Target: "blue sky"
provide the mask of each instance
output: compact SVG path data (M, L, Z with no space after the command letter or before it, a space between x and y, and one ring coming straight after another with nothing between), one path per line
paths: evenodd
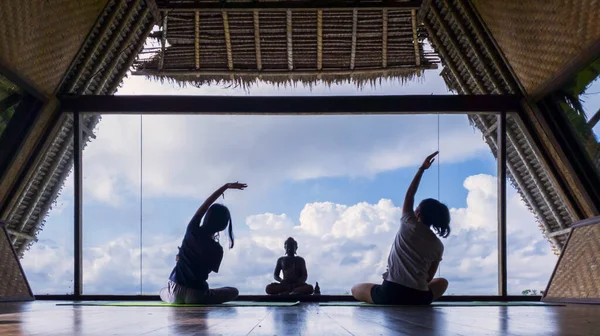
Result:
M439 115L440 136L437 115L405 115L397 116L262 117L202 116L138 116L104 116L96 130L96 139L89 143L84 153L84 294L140 294L140 252L143 260L142 275L144 294L154 294L164 285L173 265L175 253L187 223L197 208L212 191L227 182L242 181L250 185L246 191L229 191L221 201L231 208L237 245L226 252L220 273L211 275L210 286L235 285L244 293L260 294L271 280L275 261L283 252L283 241L292 234L300 243L299 253L308 261L309 282L319 281L324 293L343 294L356 282L381 280L392 238L396 231L405 190L424 157L439 147L441 154L439 161L424 177L417 199L438 196L452 209L453 234L445 240L446 250L440 273L451 281L449 294L493 294L497 292L496 218L496 162L480 133L469 124L466 116ZM69 178L35 245L25 255L23 264L35 293L64 293L70 290L72 275L72 182ZM181 88L136 77L126 79L118 94L338 95L352 94L447 94L444 83L435 70L415 82L402 84L392 81L360 90L349 84L308 88L295 86L277 87L258 85L246 90L213 86L202 88ZM509 191L509 288L513 294L529 288L543 289L556 259L532 216L511 187Z

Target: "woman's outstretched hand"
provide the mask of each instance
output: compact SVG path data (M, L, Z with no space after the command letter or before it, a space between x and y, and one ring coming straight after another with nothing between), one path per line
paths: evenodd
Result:
M244 190L247 186L247 184L243 183L235 182L233 183L227 183L226 186L229 189L235 189Z
M425 170L431 167L432 164L435 160L435 156L440 152L436 151L427 157L424 161L421 167L421 168Z

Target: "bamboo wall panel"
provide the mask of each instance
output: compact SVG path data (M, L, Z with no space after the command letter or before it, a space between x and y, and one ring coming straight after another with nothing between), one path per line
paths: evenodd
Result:
M0 301L33 300L33 296L26 278L23 272L16 254L13 249L7 233L4 227L0 223Z
M534 93L539 87L552 78L564 68L566 64L600 38L600 2L596 0L550 1L541 2L537 0L473 0L478 11L521 82L528 93Z
M570 237L557 264L555 272L551 280L546 294L545 299L550 301L555 300L595 300L600 302L600 223L574 227Z

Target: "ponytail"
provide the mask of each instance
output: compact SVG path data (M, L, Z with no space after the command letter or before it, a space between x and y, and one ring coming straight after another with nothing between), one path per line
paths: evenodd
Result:
M231 250L234 246L234 241L232 225L232 220L230 215L229 222L228 230L229 240L229 247Z

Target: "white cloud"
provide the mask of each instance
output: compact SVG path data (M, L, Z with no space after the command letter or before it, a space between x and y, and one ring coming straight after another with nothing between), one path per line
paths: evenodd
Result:
M282 181L314 179L325 177L373 177L379 173L420 164L423 154L437 149L437 120L435 116L322 116L318 117L198 116L143 116L143 134L140 134L140 116L104 116L96 131L97 139L89 143L84 152L85 201L98 201L118 206L127 195L139 195L140 176L143 175L143 197L179 196L199 199L223 182L241 180L251 185L246 196L258 198L261 193ZM442 163L449 164L488 154L489 149L476 132L464 132L465 128L470 129L466 116L444 116L442 129L439 140L444 145Z
M368 281L379 282L385 267L391 243L398 226L401 210L389 200L383 199L376 204L360 203L350 206L325 202L306 204L296 222L287 214L261 214L248 217L245 222L250 228L249 233L236 239L234 250L226 250L220 274L211 274L209 282L212 286L235 285L244 293L263 293L264 286L272 281L272 273L278 256L283 255L283 241L291 235L299 242L299 254L307 260L310 283L318 281L324 293L346 293L354 283ZM466 208L451 209L453 234L447 239L441 239L446 246L440 274L450 280L449 294L496 294L497 269L495 176L475 175L466 179L464 185L468 192ZM525 289L543 289L556 261L549 244L538 230L533 217L523 205L512 187L508 194L509 291L516 294ZM102 244L84 250L84 288L87 293L136 293L139 289L139 241L134 236L120 236ZM72 254L64 247L55 246L46 241L40 241L27 253L23 263L35 292L42 293L53 288L67 288L72 275ZM165 283L174 263L174 255L182 237L156 236L144 240L143 253L143 269L144 293L149 294L157 291Z

